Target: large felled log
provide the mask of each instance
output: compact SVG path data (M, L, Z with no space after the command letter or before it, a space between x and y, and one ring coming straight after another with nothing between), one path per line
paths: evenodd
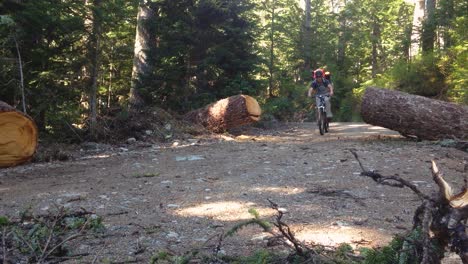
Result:
M30 159L35 152L37 147L37 139L38 135L37 128L34 122L30 117L23 113L18 111L9 105L1 101L0 102L0 167L8 167L17 165Z
M257 101L252 97L245 95L236 95L223 99L199 109L190 112L185 115L184 119L191 122L200 124L212 131L217 132L222 132L235 127L252 123L259 120L261 113L261 109Z
M361 108L361 114L365 122L370 124L384 127L397 131L406 136L415 136L421 139L434 140L451 138L455 139L464 140L468 138L468 107L447 102L436 100L392 90L369 87L366 91L363 98Z

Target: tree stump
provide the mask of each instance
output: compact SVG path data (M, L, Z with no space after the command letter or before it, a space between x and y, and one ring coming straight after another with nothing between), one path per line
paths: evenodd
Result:
M468 137L468 106L460 105L396 91L392 90L369 87L366 91L363 98L361 108L361 114L365 122L373 125L380 126L397 131L406 136L414 136L421 139L432 140L449 139L466 140Z
M193 123L200 124L211 131L219 133L235 127L252 123L259 120L261 113L261 109L257 101L252 97L245 95L236 95L223 99L199 109L190 112L185 115L184 119Z
M33 120L28 116L12 107L4 102L0 101L0 167L8 167L15 166L21 163L28 161L36 151L38 138L38 133L37 128Z

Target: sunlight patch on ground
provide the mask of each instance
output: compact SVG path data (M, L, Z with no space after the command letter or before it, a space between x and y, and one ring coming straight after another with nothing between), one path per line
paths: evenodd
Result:
M364 247L372 247L386 245L392 240L392 235L388 234L383 231L364 227L346 226L319 226L309 225L307 226L303 226L295 232L297 240L298 239L305 242L311 242L321 244L327 246L337 246L342 243L347 243L351 245L355 248ZM295 229L298 227L291 226Z
M252 188L252 191L261 193L268 192L276 193L280 194L291 195L297 194L305 192L306 189L304 188L296 188L278 187L254 187L256 188Z
M275 214L275 211L269 208L261 207L257 206L253 203L248 203L233 201L225 201L221 202L204 203L199 205L181 209L176 210L175 214L179 216L186 217L203 217L210 218L221 221L234 221L251 219L254 217L248 212L252 207L259 213L262 218L265 217L270 216Z
M285 140L281 138L273 136L253 136L245 135L242 135L235 137L235 140L239 142L251 141L270 142L279 142Z
M384 131L388 130L388 129L381 127L376 126L372 126L368 128L371 130L375 130Z
M351 124L347 126L354 128L355 127L365 127L369 125L366 124Z
M87 156L80 158L80 160L95 159L102 159L111 157L111 155L109 154L101 154L97 155L93 155Z

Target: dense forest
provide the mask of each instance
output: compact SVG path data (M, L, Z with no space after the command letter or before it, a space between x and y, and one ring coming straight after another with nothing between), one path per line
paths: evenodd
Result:
M3 0L0 5L0 99L29 114L36 122L43 134L58 135L73 128L82 131L92 131L104 116L117 113L123 115L131 108L145 106L161 108L175 114L182 114L222 98L241 93L255 97L263 108L263 119L295 120L308 118L311 103L306 94L312 71L319 67L331 72L335 90L332 102L336 120L345 121L359 120L359 101L366 87L372 85L462 104L468 104L468 2L464 0L330 0L66 0Z

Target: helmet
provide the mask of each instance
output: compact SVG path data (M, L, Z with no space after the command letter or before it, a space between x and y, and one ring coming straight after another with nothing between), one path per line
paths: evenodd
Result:
M314 78L324 77L323 76L323 71L322 69L318 69L314 71Z

